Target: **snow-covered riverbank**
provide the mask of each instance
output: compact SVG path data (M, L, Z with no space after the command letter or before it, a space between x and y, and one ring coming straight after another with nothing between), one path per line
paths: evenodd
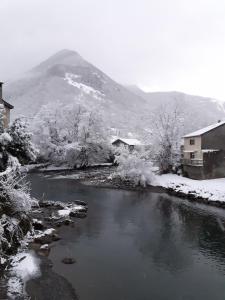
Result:
M56 174L44 175L50 179L59 180L65 179L72 180L78 180L86 185L92 185L100 187L106 187L120 189L138 190L151 189L151 191L156 191L161 192L166 191L175 195L182 197L217 206L225 206L225 178L214 179L210 180L194 180L174 174L155 175L154 180L150 183L152 184L145 187L139 186L135 186L128 180L123 180L118 177L112 176L116 171L116 167L105 167L103 168L97 167L84 170L67 170L67 172L60 172Z
M60 240L57 229L62 226L73 224L75 218L82 218L86 217L88 207L85 202L76 200L72 203L66 202L65 203L52 201L42 200L37 206L33 208L30 216L32 220L33 230L27 234L25 238L21 242L21 246L19 249L17 254L8 258L7 264L7 268L4 270L5 274L4 278L0 277L0 299L25 299L29 299L29 297L26 293L26 286L27 282L43 275L41 271L42 256L47 257L53 244ZM6 263L6 259L1 257L0 263L2 264ZM57 279L55 274L53 280L58 280L60 284L62 280Z
M83 171L75 171L68 173L61 174L50 176L50 178L55 179L63 179L78 180L84 183L84 184L93 185L101 187L108 187L120 189L152 189L156 190L163 192L163 190L183 198L186 197L190 199L218 206L225 206L225 178L214 179L208 180L195 180L184 177L174 174L155 175L154 179L151 184L145 187L138 186L134 186L129 180L121 180L120 178L111 176L115 171L115 167L110 167L102 169L91 169Z
M183 193L183 196L187 195L187 197L191 198L202 199L207 201L212 204L220 203L225 205L225 178L214 179L208 180L195 180L187 178L173 174L165 174L157 177L156 185L160 186L176 193L181 196Z

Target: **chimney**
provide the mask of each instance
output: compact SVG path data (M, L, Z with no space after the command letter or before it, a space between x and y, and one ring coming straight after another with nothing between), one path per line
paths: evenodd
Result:
M2 95L3 97L2 93L2 90L3 82L0 82L0 100L2 100Z

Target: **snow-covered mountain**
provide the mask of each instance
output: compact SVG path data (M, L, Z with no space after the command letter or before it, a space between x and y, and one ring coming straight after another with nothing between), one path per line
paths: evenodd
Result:
M12 103L15 107L13 112L14 116L19 115L33 116L39 110L41 106L50 102L60 101L66 103L76 102L81 101L86 103L91 106L99 107L99 110L103 112L112 127L122 127L128 124L132 124L132 120L137 121L136 118L141 118L141 107L148 104L145 100L129 91L123 86L114 81L96 67L86 61L76 52L68 50L62 50L37 66L16 81L12 82L6 86L5 94L5 98Z
M219 120L225 120L225 102L216 99L198 96L183 93L174 91L166 92L145 92L136 86L134 85L132 86L126 86L130 91L140 97L141 97L147 101L153 112L165 107L168 109L174 107L174 105L178 105L182 111L185 119L186 131L198 128L204 127Z
M77 52L68 50L62 50L49 58L16 80L6 85L5 94L5 98L15 106L12 117L23 115L32 117L37 113L42 105L52 102L59 101L64 103L83 102L91 107L97 107L104 115L105 119L111 127L117 128L126 132L140 132L144 128L149 127L149 119L157 110L161 106L167 105L168 109L175 103L180 103L185 114L186 131L193 130L225 118L225 105L213 99L189 95L177 92L168 92L146 93L136 87L124 87L113 80L100 70L82 58Z

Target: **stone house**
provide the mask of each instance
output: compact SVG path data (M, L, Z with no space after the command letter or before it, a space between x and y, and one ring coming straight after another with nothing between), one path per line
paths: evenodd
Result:
M5 109L4 127L7 128L9 126L10 120L10 110L14 108L13 106L4 100L3 99L3 82L0 82L0 104L3 104Z
M117 138L112 141L112 145L117 147L124 146L124 147L130 149L128 150L132 151L136 148L141 148L139 147L143 146L140 141L136 139L126 138Z
M219 122L186 135L183 137L184 143L181 150L182 156L181 162L184 175L190 178L195 179L211 179L216 178L225 177L225 121Z

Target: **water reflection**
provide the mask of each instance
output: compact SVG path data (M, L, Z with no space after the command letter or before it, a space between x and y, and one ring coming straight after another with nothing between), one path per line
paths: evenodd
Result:
M89 206L88 218L76 221L74 227L60 229L63 238L51 252L51 258L54 262L55 270L67 278L76 289L81 300L105 299L109 300L120 299L138 300L161 299L225 299L225 286L224 282L225 262L225 233L222 228L225 223L225 211L189 202L163 194L123 191L95 188L81 185L72 180L48 180L33 174L31 178L33 195L39 197L44 190L47 198L52 200L69 201L76 199L87 201ZM69 268L60 263L63 254L68 252L76 256L77 264Z

